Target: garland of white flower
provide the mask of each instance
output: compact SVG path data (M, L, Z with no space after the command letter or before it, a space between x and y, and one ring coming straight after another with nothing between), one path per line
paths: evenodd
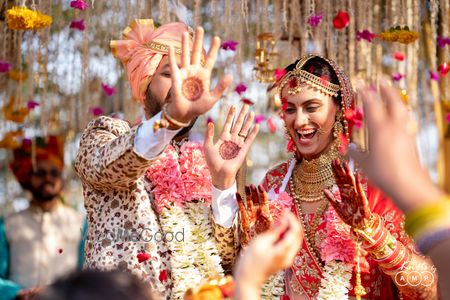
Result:
M318 295L317 300L326 300L331 299L335 300L348 299L348 293L350 288L352 287L350 282L352 275L352 267L344 263L337 261L333 260L326 264L324 268L323 276L321 280L321 286Z
M151 167L148 175L155 185L161 184L163 186L173 179L179 181L180 178L171 178L174 170L183 175L191 183L190 187L198 190L192 190L191 198L198 194L200 199L180 202L179 194L177 199L173 198L175 193L182 192L177 190L166 191L160 188L154 197L161 197L155 201L159 204L159 217L162 231L176 233L184 230L184 240L168 239L166 244L171 253L170 257L171 267L171 276L173 283L171 299L182 299L188 288L197 286L208 278L223 274L219 252L216 245L214 235L209 216L210 212L210 202L202 200L205 191L201 186L211 185L211 181L204 178L201 185L191 184L202 176L201 172L205 170L206 164L201 153L201 147L192 143L187 143L180 149L185 160L181 169L178 163L179 157L173 149L169 148ZM188 168L190 172L182 172L182 168ZM165 170L169 170L166 175ZM181 189L185 188L178 185Z
M261 299L269 300L270 299L280 299L281 296L285 294L285 284L284 279L285 273L286 272L282 271L271 276L263 285L261 291Z

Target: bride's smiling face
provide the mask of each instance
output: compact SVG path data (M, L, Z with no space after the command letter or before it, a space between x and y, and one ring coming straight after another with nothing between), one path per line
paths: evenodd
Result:
M298 152L303 158L310 159L317 157L330 146L333 140L333 126L335 122L336 114L338 107L331 96L323 94L316 89L312 88L303 83L299 92L293 95L288 95L288 84L283 88L281 96L285 99L286 103L284 109L284 118L287 129L294 142Z

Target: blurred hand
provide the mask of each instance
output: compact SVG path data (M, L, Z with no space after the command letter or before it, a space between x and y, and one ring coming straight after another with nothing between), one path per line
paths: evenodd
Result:
M265 232L257 236L242 253L242 255L238 260L234 273L237 285L243 289L250 288L259 288L272 275L291 266L296 255L303 241L303 232L301 226L295 215L287 211L280 217L280 224Z
M259 125L253 126L254 116L254 112L248 112L249 107L246 103L242 108L236 121L233 122L236 108L233 105L230 109L222 131L217 142L214 144L214 124L209 122L204 144L205 157L211 174L213 185L219 189L224 190L230 187L234 182L238 171L242 164L245 163L245 159L252 144L256 137L259 130Z
M240 224L239 228L240 244L245 247L255 236L268 230L273 224L273 219L270 212L267 194L261 186L257 188L253 185L245 187L247 205L246 207L240 194L237 192L237 199L239 207L239 218Z
M176 120L181 122L188 123L198 116L210 110L219 99L232 81L232 77L228 75L220 79L215 88L211 90L211 73L213 69L221 42L219 37L214 37L209 51L203 64L201 62L203 47L204 31L202 27L196 28L194 43L191 56L189 46L189 35L187 32L183 33L182 40L181 68L178 67L176 60L175 52L173 47L169 46L169 59L171 72L172 86L171 94L167 110L170 116Z
M410 118L406 107L402 103L399 90L390 86L385 80L380 87L380 94L367 86L360 86L357 90L357 96L361 98L364 104L365 118L368 129L369 151L364 153L349 146L349 154L363 169L371 181L381 188L383 192L392 198L400 208L406 211L413 209L427 201L432 201L443 196L442 192L433 185L426 171L421 166L416 146L414 124Z

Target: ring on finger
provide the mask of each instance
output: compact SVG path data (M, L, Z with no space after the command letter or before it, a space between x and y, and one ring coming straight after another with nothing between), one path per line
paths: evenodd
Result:
M237 135L243 138L246 138L247 136L247 134L240 133Z

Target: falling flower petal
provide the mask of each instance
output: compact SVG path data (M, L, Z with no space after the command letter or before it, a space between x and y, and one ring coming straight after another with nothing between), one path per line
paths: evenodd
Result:
M265 116L263 115L258 115L256 116L255 117L254 121L257 125L258 124L262 123L265 119Z
M103 115L104 112L102 108L100 107L91 107L89 110L91 114L95 117L102 115Z
M108 85L104 83L101 84L103 90L107 96L111 96L116 93L116 88Z
M58 251L59 254L62 254L63 253L63 249L61 248L59 248Z
M321 14L317 14L319 15L311 15L308 19L307 23L312 27L314 27L318 26L321 22L323 18L323 15Z
M450 68L449 64L445 63L441 64L438 68L438 70L441 76L445 76L450 70Z
M254 102L251 100L247 98L242 98L241 100L244 104L253 105L254 105Z
M211 123L215 123L214 122L212 117L208 117L207 120L207 124Z
M446 119L447 123L449 123L450 125L450 113L447 113L446 115Z
M168 277L167 274L167 270L162 270L159 275L159 280L162 282L166 281Z
M10 63L6 61L0 61L0 73L6 73L10 71L12 67Z
M34 101L30 99L27 103L27 108L31 110L33 110L35 107L39 106L39 103Z
M222 49L227 50L236 51L236 48L238 44L239 43L233 40L227 40L229 41L224 41L221 46Z
M392 75L392 80L396 81L400 81L404 76L404 75L400 73L396 73Z
M405 57L404 54L398 51L393 54L393 58L399 61L403 61Z
M80 20L73 20L70 25L70 28L77 29L77 30L84 31L85 29L84 20L82 19L78 19Z
M137 258L139 263L145 262L147 260L151 258L151 255L147 253L143 252L145 253L141 253L137 254Z
M440 79L440 77L438 73L430 70L429 72L430 76L431 81L432 80L439 81Z
M342 10L340 11L339 11L333 20L333 24L334 28L338 29L342 29L348 26L350 19L350 18L347 12Z
M274 73L276 80L277 81L278 81L288 72L284 69L276 69Z
M247 90L247 86L243 83L241 83L237 85L235 89L236 92L240 95L246 91Z
M272 117L269 117L267 121L267 123L269 130L271 133L275 133L277 129L276 125Z
M369 30L365 29L362 31L358 31L356 35L357 42L363 39L369 41L367 42L372 42L373 38L377 37L376 36L376 34L371 33Z
M81 10L85 10L88 6L89 5L84 2L86 1L80 0L74 0L70 2L70 7Z
M339 136L340 145L339 146L339 151L343 156L347 151L347 149L349 142L346 136L342 133L340 133Z

